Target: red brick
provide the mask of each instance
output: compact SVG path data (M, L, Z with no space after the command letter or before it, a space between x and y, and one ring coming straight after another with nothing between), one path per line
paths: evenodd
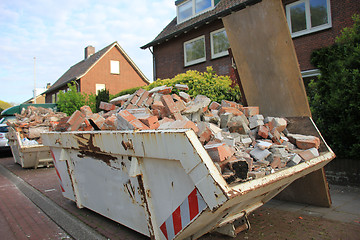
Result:
M165 87L165 88L158 91L158 93L166 95L171 93L172 89L172 87Z
M143 94L147 91L142 88L139 88L135 93L135 95L139 97L143 95Z
M159 119L163 118L167 116L167 112L165 107L164 104L160 101L154 101L151 107L153 110L153 114L157 116ZM157 111L154 111L155 110Z
M305 150L299 153L298 153L301 158L305 160L303 161L307 161L319 156L319 153L317 149L315 148L312 148Z
M85 115L81 112L78 110L76 110L71 116L67 122L68 123L70 127L69 128L70 131L74 131L78 130L81 124L85 119Z
M214 101L209 105L209 109L212 110L217 110L222 106L220 104Z
M296 146L301 149L307 149L314 148L318 149L320 144L320 139L316 137L315 137L311 139L297 139L296 142Z
M279 132L278 132L276 128L274 128L270 131L271 135L271 139L272 139L274 143L279 144L280 144L284 141L281 138L281 136Z
M213 134L211 130L207 125L206 123L202 122L201 121L198 125L199 131L197 134L201 143L204 145L205 143L209 142Z
M147 106L148 107L149 105L150 107L153 102L153 98L149 96L147 100L145 102L145 106Z
M121 110L123 111L119 111L118 114L120 116L125 120L129 122L136 119L136 117L131 114L126 110Z
M235 151L229 146L223 143L218 143L220 144L209 144L205 145L205 148L211 158L214 162L218 162L225 161L225 160L233 155Z
M105 125L107 128L107 130L113 130L117 129L116 124L117 117L114 115L111 116L105 119L105 124L103 124L103 128Z
M86 118L84 121L80 126L79 130L84 131L92 131L93 129L93 128L90 123Z
M179 95L183 101L187 103L191 101L191 99L190 95L184 92L180 92Z
M132 104L128 104L130 105L126 106L126 109L136 109L139 107L137 106Z
M179 111L179 112L183 111L186 107L185 103L181 100L175 102L176 106Z
M133 127L134 126L135 129L143 130L147 130L150 128L147 126L138 119L133 119L135 120L130 121L130 123Z
M172 97L175 102L180 101L182 101L181 97L178 95L174 93L174 94L171 95Z
M270 165L273 169L280 168L281 164L281 158L277 156L274 156L272 162L271 161Z
M93 113L90 107L88 106L82 106L80 109L80 110L86 117L90 117Z
M177 112L179 112L179 110L177 108L175 103L170 95L164 95L162 96L161 97L161 101L165 107L166 110L168 115L172 115Z
M238 104L235 102L226 100L222 100L221 102L221 106L224 107L229 107L238 108Z
M140 107L141 106L142 106L149 96L149 92L147 91L145 91L141 96L136 105Z
M239 109L232 107L221 107L219 111L219 115L227 113L232 113L234 117L235 116L239 116L243 115L243 111L242 113Z
M145 124L145 125L151 129L157 129L160 125L157 117L155 116L151 116L147 118L140 118L139 120Z
M264 125L260 125L258 129L258 135L263 138L265 139L268 138L269 133L269 129L265 126Z
M116 109L116 105L109 103L104 102L100 102L99 108L103 110L108 111L114 110Z
M105 123L105 118L98 114L92 114L90 118L98 127L99 128L101 129L103 124Z
M251 106L249 107L243 107L243 112L245 113L246 117L250 117L256 115L260 114L259 113L259 107L257 106Z
M134 95L130 101L130 103L136 105L137 102L139 98L139 96L135 95Z

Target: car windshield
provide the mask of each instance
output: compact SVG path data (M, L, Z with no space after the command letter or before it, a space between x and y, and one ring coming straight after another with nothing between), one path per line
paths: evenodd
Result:
M8 126L0 126L0 132L8 132Z

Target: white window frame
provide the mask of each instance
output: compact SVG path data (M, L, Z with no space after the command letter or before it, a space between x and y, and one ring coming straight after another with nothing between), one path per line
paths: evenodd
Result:
M110 60L110 73L113 74L118 74L116 75L120 74L120 62L116 60Z
M310 1L312 0L300 0L287 5L286 6L286 12L287 20L292 38L293 38L304 35L319 31L330 28L332 27L331 16L330 0L326 0L327 7L327 11L328 23L319 26L313 27L311 27L311 22ZM291 17L291 15L290 11L291 7L302 3L305 3L305 11L306 25L306 29L295 33L292 33Z
M188 0L183 2L177 6L177 23L179 24L188 20L194 17L203 13L211 10L215 8L214 0L211 0L211 7L208 8L200 12L196 13L195 10L196 12L195 6L196 8L196 0ZM179 7L189 2L190 1L192 1L192 12L191 16L182 20L179 20Z
M104 89L106 89L106 85L104 84L96 84L95 89L96 87L96 95L98 95L98 92Z
M223 31L227 32L225 30L225 28L220 28L222 29L219 29L210 33L211 52L211 58L213 59L229 55L229 54L228 50L218 53L215 54L214 51L214 44L213 35Z
M197 64L206 61L206 48L205 39L205 35L202 35L202 36L192 39L188 41L184 42L183 46L184 50L184 63L185 67ZM199 40L199 39L203 39L204 45L204 57L188 62L186 61L187 57L186 50L186 44Z

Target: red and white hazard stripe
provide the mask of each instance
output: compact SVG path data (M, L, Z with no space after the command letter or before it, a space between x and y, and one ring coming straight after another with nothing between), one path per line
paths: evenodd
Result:
M53 153L54 152L50 150L54 163L54 167L56 171L57 175L59 179L61 191L64 192L66 191L64 190L62 180L60 175L56 166L56 161L55 157Z
M171 240L206 208L207 208L207 205L202 197L196 188L190 193L190 194L182 203L171 215L160 227L161 230L167 240Z

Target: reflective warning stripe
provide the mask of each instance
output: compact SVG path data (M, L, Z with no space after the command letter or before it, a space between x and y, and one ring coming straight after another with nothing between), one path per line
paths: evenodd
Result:
M65 191L62 185L63 184L62 181L61 177L56 166L56 160L52 150L50 150L50 152L54 161L54 167L56 171L57 175L59 179L61 191L64 192L65 192Z
M166 238L168 240L172 239L183 229L203 211L207 206L205 202L200 194L196 188L190 193L190 194L182 203L160 227L160 229Z

